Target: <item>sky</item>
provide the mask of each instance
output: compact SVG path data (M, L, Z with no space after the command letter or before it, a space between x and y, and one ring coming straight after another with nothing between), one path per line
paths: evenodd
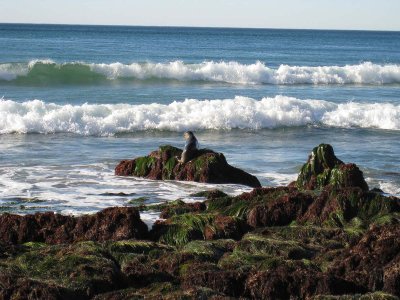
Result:
M139 0L5 0L0 0L0 23L40 23L63 24L141 25L168 26L234 27L269 28L326 29L394 30L400 31L400 0Z

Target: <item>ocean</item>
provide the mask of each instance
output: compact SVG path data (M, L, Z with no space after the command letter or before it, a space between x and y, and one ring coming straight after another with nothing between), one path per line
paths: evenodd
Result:
M145 155L165 144L183 147L182 133L186 130L194 131L201 146L224 153L229 163L257 176L264 186L286 185L293 180L312 149L320 143L331 143L338 157L346 162L354 162L361 168L371 188L378 187L388 194L400 196L400 32L193 28L0 24L0 211L23 214L41 211L50 211L76 215L95 212L106 207L128 205L129 201L140 198L146 203L158 203L179 198L188 201L199 200L190 196L194 192L217 188L231 194L238 194L251 188L237 185L216 185L169 181L162 182L114 176L114 169L120 160ZM142 218L149 223L158 217L156 212L142 213Z

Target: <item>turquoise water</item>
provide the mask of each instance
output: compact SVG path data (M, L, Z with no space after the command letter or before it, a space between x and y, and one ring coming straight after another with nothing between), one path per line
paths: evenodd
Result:
M191 192L216 186L174 182L158 182L114 177L113 170L119 160L145 154L166 143L183 146L182 131L195 130L201 146L224 152L230 163L257 175L265 186L287 184L292 180L313 147L323 142L332 144L341 160L358 163L372 187L379 187L389 194L400 195L399 150L400 108L400 32L388 32L235 29L34 25L0 24L0 210L23 213L48 210L76 214L95 211L111 205L123 205L133 198L147 196L149 202L166 201L180 197L188 201L195 200L188 196ZM247 190L245 186L217 186L231 194ZM109 195L118 192L127 193L125 197Z

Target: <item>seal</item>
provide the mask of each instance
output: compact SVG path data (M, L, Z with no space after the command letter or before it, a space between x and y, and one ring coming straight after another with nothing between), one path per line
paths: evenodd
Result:
M192 131L187 131L184 133L184 137L186 141L185 146L180 159L179 158L178 162L184 164L194 158L198 150L198 142Z

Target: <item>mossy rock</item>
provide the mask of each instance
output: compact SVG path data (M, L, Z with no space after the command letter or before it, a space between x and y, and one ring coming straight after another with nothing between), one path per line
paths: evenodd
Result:
M154 180L172 180L191 181L209 183L227 183L247 185L253 187L260 187L261 185L257 178L244 171L234 167L228 164L223 153L218 153L208 149L199 149L193 154L193 158L184 164L178 162L181 155L182 150L169 145L160 146L158 150L154 151L147 156L139 157L133 160L123 160L115 169L115 174L119 176L131 176L142 177Z
M321 295L315 296L310 299L315 300L400 300L397 296L378 291L378 292L364 294L344 295Z
M173 245L182 246L186 244L191 240L204 239L204 230L206 226L213 223L215 216L210 214L185 214L181 215L177 215L172 217L165 222L161 223L156 223L153 228L150 234L158 241L169 245Z
M97 293L119 287L119 270L115 263L103 249L100 245L93 242L83 242L67 246L52 246L32 248L27 252L10 259L6 263L7 267L18 271L18 273L43 282L54 283L59 286L82 295L92 296Z
M219 260L225 253L231 251L236 241L229 239L221 239L214 241L204 241L200 240L192 241L188 243L183 247L181 251L182 253L200 257L204 260L214 261L215 262Z
M307 162L303 165L296 181L296 186L303 189L320 189L328 185L331 185L338 188L343 187L359 187L365 191L369 189L367 184L364 179L363 174L355 164L346 164L335 156L332 146L328 144L321 144L312 150Z
M277 256L282 257L288 259L308 259L313 257L314 252L306 248L302 243L298 241L268 237L258 234L249 233L244 236L241 241L239 241L235 249L242 251L248 252L254 254L263 254L271 256Z
M204 191L203 191L191 194L190 196L193 197L204 197L208 199L212 199L224 197L228 196L227 194L217 189L212 190Z
M330 227L340 227L362 233L368 228L370 224L383 224L392 222L397 220L400 212L400 199L393 197L386 197L380 194L369 192L365 192L358 188L346 188L342 189L327 189L326 194L315 202L315 206L319 205L318 201L325 201L323 210L319 213L316 211L316 216L323 220L322 225Z

